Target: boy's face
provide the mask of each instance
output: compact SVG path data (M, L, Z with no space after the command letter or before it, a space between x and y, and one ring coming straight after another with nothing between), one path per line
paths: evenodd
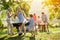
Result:
M30 15L31 19L33 16L31 13Z
M45 13L42 13L42 17L44 14Z

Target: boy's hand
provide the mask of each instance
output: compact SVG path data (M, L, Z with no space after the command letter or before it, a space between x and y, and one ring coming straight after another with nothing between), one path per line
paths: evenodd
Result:
M28 20L30 19L25 19Z
M29 20L29 18L26 18L26 20Z

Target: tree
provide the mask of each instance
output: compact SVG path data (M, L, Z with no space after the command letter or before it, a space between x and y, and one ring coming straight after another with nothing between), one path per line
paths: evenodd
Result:
M48 8L48 10L50 14L50 19L52 19L56 17L56 18L60 19L60 0L46 0L41 3L44 4L44 8L46 5Z
M3 25L2 21L6 18L6 10L2 10L2 12L0 14L0 29Z
M18 0L14 1L15 0L9 0L7 3L6 0L1 0L0 5L2 5L1 10L3 7L3 10L7 10L10 6L13 10L15 10L15 6L20 5L22 9L23 9L26 14L27 14L30 8L29 4L26 2L22 0Z
M29 11L30 7L27 2L22 2L20 6L21 6L22 10L23 9L27 16L28 16Z
M2 19L6 18L6 13L7 15L6 11L10 6L13 10L14 12L16 10L16 6L20 5L22 10L24 10L24 11L28 17L29 10L30 8L30 4L29 6L28 2L21 0L17 1L19 0L14 1L14 0L5 1L7 0L1 0L0 3L1 7L0 5L0 11L2 11L1 15L0 13L1 18L0 16L1 21L0 19L0 24L2 24Z

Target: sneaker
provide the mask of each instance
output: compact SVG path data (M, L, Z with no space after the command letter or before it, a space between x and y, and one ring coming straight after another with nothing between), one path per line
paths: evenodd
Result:
M19 36L23 35L21 34L23 33L19 33Z

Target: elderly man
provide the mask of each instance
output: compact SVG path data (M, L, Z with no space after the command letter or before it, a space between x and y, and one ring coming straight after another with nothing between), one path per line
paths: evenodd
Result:
M46 32L46 31L48 27L48 21L47 17L44 13L43 11L42 14L42 18L41 16L42 20L43 24L44 24L42 28L42 31Z

